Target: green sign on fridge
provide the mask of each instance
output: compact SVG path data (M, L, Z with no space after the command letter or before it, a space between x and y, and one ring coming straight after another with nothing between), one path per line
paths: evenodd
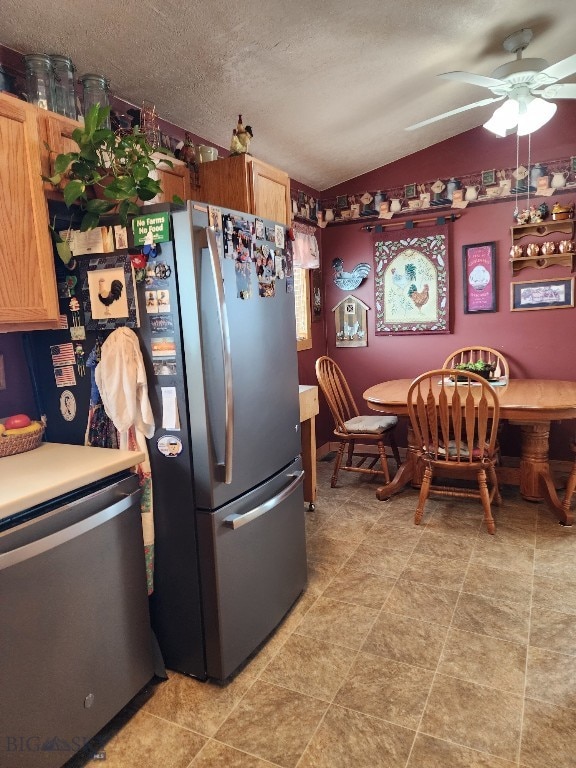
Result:
M170 239L169 234L169 212L160 212L156 213L135 217L132 224L133 228L134 242L134 246L156 243L166 242Z

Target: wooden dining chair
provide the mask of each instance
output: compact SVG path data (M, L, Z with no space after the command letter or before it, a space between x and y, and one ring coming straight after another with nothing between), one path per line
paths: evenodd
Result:
M438 369L423 373L412 382L408 391L407 402L417 460L424 463L425 468L414 521L418 525L422 518L426 501L431 493L452 498L480 498L484 512L484 519L489 533L495 533L495 524L491 510L491 503L501 504L501 500L495 469L496 444L499 419L499 401L495 389L479 375L465 371L458 371L460 381L455 381L453 369ZM458 487L434 483L437 474L454 479L475 479L478 488Z
M386 483L390 482L390 478L386 454L385 438L387 438L397 465L400 466L400 458L394 432L398 420L396 416L378 415L361 415L340 367L330 357L322 356L316 360L315 369L318 382L330 409L334 422L334 434L340 443L334 464L330 486L335 488L340 470L375 475L383 475ZM357 445L375 444L379 453L369 453L365 449L357 448ZM347 447L347 462L342 466L343 453ZM368 467L364 465L369 461Z
M445 369L452 368L459 364L471 362L476 362L480 360L489 363L494 364L494 378L504 377L509 378L509 365L504 355L498 351L492 348L484 346L470 346L461 348L451 353L446 359L442 367Z

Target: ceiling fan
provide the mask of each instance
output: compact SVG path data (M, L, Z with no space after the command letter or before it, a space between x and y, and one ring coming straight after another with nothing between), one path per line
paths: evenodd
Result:
M508 36L503 43L504 50L516 54L516 59L500 66L489 77L461 71L442 73L439 77L488 88L495 96L457 108L407 127L406 130L414 130L471 109L507 99L483 126L500 137L516 131L520 135L532 133L551 119L558 107L549 100L563 98L576 99L576 84L557 83L576 72L576 54L551 65L544 59L534 58L522 58L522 53L533 38L532 29L522 29Z

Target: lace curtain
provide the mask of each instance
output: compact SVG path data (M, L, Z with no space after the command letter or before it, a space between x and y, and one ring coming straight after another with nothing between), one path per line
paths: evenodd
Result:
M314 228L294 224L294 232L295 238L293 246L294 256L294 266L306 269L317 269L320 265L320 258L319 247L314 232Z

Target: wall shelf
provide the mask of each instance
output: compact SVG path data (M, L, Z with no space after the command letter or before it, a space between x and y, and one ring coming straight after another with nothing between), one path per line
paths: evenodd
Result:
M541 239L559 233L567 236L572 239L574 231L574 219L569 219L555 221L550 219L542 222L511 226L511 239L513 248L522 240L529 237L531 241L522 246L527 249L532 245L536 245L539 252L542 243ZM563 266L569 268L572 272L574 251L567 251L562 253L545 253L533 255L527 255L509 256L513 274L525 268L543 269L552 266Z
M538 223L531 223L512 226L511 231L512 243L514 244L524 237L530 235L534 237L543 237L555 232L559 232L571 236L573 235L574 219L566 219L557 221L549 220Z

